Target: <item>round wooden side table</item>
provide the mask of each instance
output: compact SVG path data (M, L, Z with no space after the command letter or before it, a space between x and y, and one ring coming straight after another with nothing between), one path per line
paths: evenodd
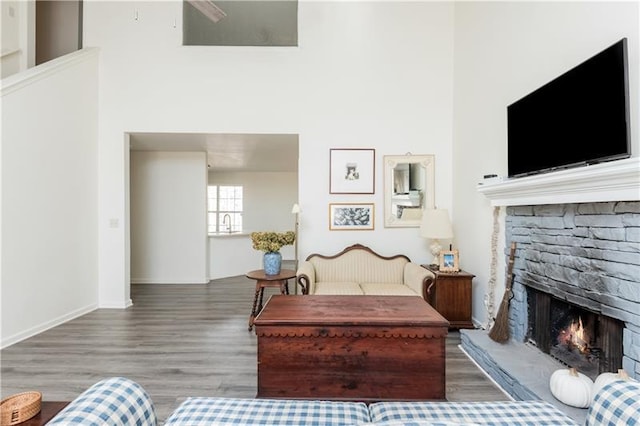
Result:
M246 274L246 277L250 279L256 280L255 294L248 327L249 332L253 329L254 320L263 307L263 303L264 289L268 287L274 287L279 288L281 294L289 295L288 280L296 277L296 271L287 269L281 269L280 274L276 275L266 275L263 269L259 270L254 270Z

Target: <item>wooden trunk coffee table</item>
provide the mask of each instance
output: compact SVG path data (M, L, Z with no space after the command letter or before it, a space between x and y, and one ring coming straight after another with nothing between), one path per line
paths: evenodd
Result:
M258 398L293 398L364 401L369 402L387 400L445 400L445 343L449 322L419 296L371 296L273 295L254 322L258 339Z

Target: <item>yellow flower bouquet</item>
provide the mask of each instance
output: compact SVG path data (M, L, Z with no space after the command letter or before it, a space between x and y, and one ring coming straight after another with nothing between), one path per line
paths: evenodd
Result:
M292 245L295 241L295 233L292 231L280 232L255 232L251 233L252 245L254 249L269 253L278 252L285 245Z

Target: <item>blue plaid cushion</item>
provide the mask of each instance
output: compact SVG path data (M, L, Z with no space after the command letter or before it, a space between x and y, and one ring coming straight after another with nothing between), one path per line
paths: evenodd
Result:
M116 377L100 381L82 393L49 422L48 425L117 426L152 426L158 424L153 404L148 394L140 385L126 378Z
M210 426L249 425L307 426L354 425L369 422L369 414L365 403L294 400L250 399L234 398L187 398L170 416L163 425L167 426L176 425L187 426L206 425Z
M499 426L574 426L578 425L574 420L564 414L551 404L544 401L507 401L503 402L414 402L407 403L399 402L385 402L375 403L370 405L371 422L385 422L403 420L425 421L446 423L451 422Z
M617 381L604 386L596 395L587 415L585 426L629 426L640 425L640 383L633 381Z

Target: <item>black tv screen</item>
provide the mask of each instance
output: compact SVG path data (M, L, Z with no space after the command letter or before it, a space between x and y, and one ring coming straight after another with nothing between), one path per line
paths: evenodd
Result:
M622 158L630 157L629 102L628 89L627 41L626 37L507 107L508 135L508 177L517 177Z

